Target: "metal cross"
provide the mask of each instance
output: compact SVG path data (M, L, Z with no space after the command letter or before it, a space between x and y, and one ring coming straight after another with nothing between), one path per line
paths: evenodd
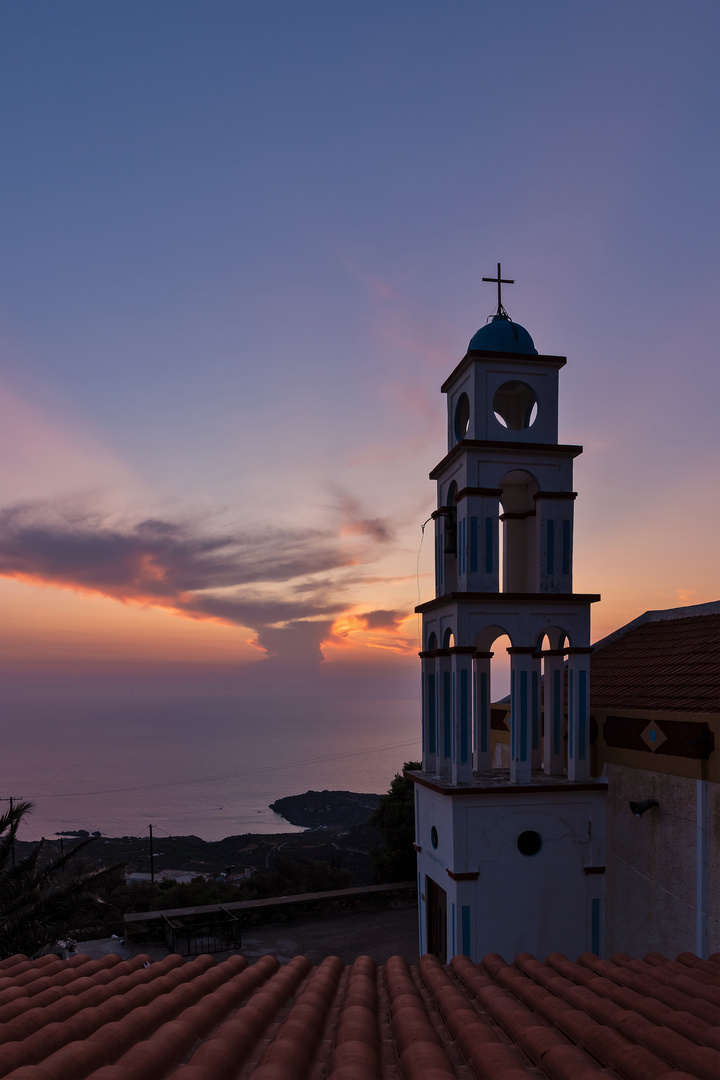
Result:
M501 264L497 263L497 278L483 277L481 281L488 282L496 282L498 289L498 304L497 313L500 314L504 312L501 300L501 284L505 283L510 284L514 284L514 279L502 279L501 274Z

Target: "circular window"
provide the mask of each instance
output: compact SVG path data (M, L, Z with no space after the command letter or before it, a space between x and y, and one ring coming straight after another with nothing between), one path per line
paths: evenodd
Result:
M543 844L542 838L538 832L529 830L521 833L517 840L517 847L520 853L525 856L532 856L539 853Z
M438 835L437 830L434 825L431 829L431 842L433 849L437 849L438 845Z
M521 381L513 380L500 385L493 398L493 410L498 421L505 427L513 431L525 430L532 426L537 416L537 396L529 385Z
M454 423L454 431L456 439L459 442L465 437L468 427L470 415L470 407L468 397L466 393L462 393L459 398L456 405Z

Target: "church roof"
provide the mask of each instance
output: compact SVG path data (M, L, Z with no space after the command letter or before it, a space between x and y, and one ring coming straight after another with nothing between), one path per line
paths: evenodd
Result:
M461 955L445 966L426 955L413 967L397 955L380 967L367 955L346 966L335 956L315 967L302 955L282 966L269 954L250 966L240 954L218 963L207 954L187 962L174 953L155 963L147 955L124 961L112 954L96 962L81 954L70 959L14 957L0 963L0 1018L3 1022L2 1073L10 1080L50 1080L54 1078L106 1080L217 1080L252 1077L256 1080L394 1080L557 1078L561 1080L652 1077L661 1080L715 1077L720 1069L718 1036L720 953L706 961L686 952L673 961L653 952L640 961L621 953L606 961L586 952L575 962L556 952L542 962L523 952L512 965L492 953L477 966Z
M511 352L537 355L537 350L534 345L533 339L527 330L519 324L512 322L506 314L495 314L491 321L476 332L469 344L469 351Z
M591 697L593 707L690 712L720 712L720 601L696 606L658 611L649 611L596 644L591 659Z

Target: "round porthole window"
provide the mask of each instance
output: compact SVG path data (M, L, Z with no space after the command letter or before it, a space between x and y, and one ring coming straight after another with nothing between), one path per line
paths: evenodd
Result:
M538 854L542 848L543 843L541 835L535 831L529 830L521 833L517 840L517 847L520 853L525 856L532 856Z
M465 438L468 427L470 415L470 407L468 397L466 393L462 393L459 398L455 409L454 426L455 437L458 442Z
M433 849L437 849L438 845L438 834L437 830L434 825L431 829L430 838L431 836L431 842Z

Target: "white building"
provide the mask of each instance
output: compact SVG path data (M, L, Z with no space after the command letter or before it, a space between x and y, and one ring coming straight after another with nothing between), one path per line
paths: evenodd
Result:
M558 376L567 359L538 353L528 332L509 318L500 300L500 266L498 282L498 312L472 339L467 353L441 388L447 397L448 453L430 474L437 484L436 536L436 598L422 605L423 769L406 774L415 782L421 953L432 952L443 961L461 952L477 961L490 951L509 956L525 951L541 956L558 949L575 958L582 951L602 952L606 781L591 779L589 710L590 606L599 596L572 593L573 523L573 461L583 448L558 444ZM511 643L511 733L509 770L491 769L491 663L493 643L506 634ZM568 722L566 731L563 685L567 663Z

